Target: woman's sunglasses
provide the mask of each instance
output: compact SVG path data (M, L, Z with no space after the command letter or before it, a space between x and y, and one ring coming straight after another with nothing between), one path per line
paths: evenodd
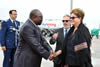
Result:
M74 19L79 17L70 17L70 19Z

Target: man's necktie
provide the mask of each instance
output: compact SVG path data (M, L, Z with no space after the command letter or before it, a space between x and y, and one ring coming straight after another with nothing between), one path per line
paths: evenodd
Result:
M67 28L65 31L64 38L67 36Z
M14 28L16 28L16 22L14 20L13 23Z

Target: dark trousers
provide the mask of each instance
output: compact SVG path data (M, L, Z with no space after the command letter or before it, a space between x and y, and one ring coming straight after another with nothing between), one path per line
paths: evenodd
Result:
M68 65L68 67L82 67L80 66L72 65Z
M99 39L99 35L96 35L96 38Z
M54 67L65 67L61 64L58 64L54 63Z
M14 53L15 55L16 48L7 48L5 52L4 50L4 58L3 63L3 67L13 67Z
M99 35L96 35L97 40L98 38L99 40ZM95 35L92 35L92 39L93 38Z

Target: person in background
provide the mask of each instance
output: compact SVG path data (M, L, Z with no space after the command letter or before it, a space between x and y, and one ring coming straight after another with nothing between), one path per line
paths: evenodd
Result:
M91 33L92 39L95 35L98 40L99 38L99 33L100 29L95 29L95 28L91 30Z
M50 41L49 41L51 45L53 44L54 45L56 43L56 49L55 49L55 52L59 52L60 49L61 49L62 46L64 41L65 36L67 36L69 30L70 30L71 25L70 25L70 16L68 15L63 16L63 19L62 22L64 27L60 28L56 30L52 37L51 38ZM64 65L62 63L63 62L63 56L62 55L60 55L54 58L53 62L54 61L54 67L62 67ZM57 53L56 53L57 54Z
M14 67L40 67L41 65L41 63L42 57L46 59L51 59L53 55L52 49L45 39L43 37L39 27L37 26L40 25L41 25L43 19L43 15L42 14L38 9L35 9L31 11L29 17L29 18L22 26L20 30L20 35L19 33L20 37L20 41L17 49L15 54L14 61Z
M0 25L0 31L1 29L1 23Z
M8 21L3 21L1 25L0 37L1 47L3 51L4 54L3 67L13 67L14 53L15 55L16 48L18 44L18 32L20 24L20 22L16 20L17 16L17 11L15 10L11 10L9 11L10 19L6 20Z
M0 20L0 30L1 30L1 26L2 20ZM1 47L1 43L0 41L0 45ZM1 34L0 37L1 39ZM2 31L0 31L0 32L1 32Z

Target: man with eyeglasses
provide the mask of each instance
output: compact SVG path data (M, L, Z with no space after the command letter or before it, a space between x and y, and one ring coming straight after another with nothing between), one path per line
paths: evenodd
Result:
M55 54L54 57L55 57L53 61L54 62L54 67L62 67L64 64L63 64L64 62L63 62L63 58L64 56L62 55L57 56L61 52L59 51L61 48L62 46L64 41L64 38L67 36L69 29L70 29L71 25L70 25L70 16L69 15L64 15L63 18L62 22L63 22L63 25L64 27L60 28L60 29L57 29L51 38L50 41L49 40L50 44L55 44L56 43L56 48L55 51L56 53ZM56 57L57 56L57 57Z
M20 22L16 20L17 16L17 11L15 10L11 10L9 11L10 19L6 20L8 21L3 21L1 25L2 25L1 28L2 26L0 33L0 35L1 39L0 37L1 47L2 49L4 54L3 67L13 67L13 64L14 56L18 42L18 32L20 24Z

